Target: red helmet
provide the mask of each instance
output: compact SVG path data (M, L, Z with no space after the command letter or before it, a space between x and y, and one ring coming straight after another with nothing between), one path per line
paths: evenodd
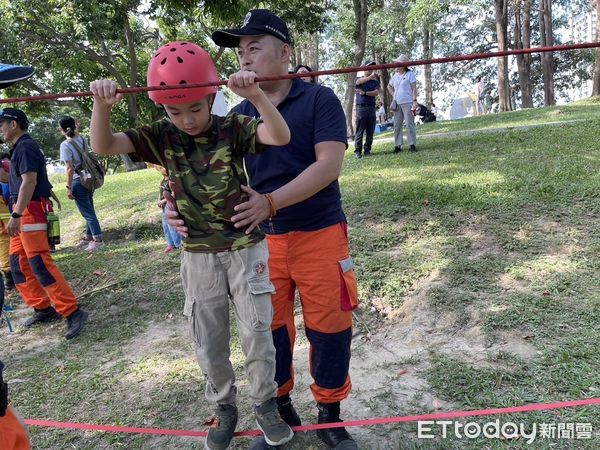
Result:
M154 54L148 66L147 77L147 86L190 84L214 81L220 81L213 61L207 52L196 44L185 41L174 41L161 46ZM178 104L198 100L217 92L217 86L209 86L207 87L149 91L148 94L151 100L160 104Z

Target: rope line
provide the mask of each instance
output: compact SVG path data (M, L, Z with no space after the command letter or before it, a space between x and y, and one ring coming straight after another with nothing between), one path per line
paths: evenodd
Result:
M451 419L466 417L484 416L549 410L573 407L600 405L600 398L585 399L559 402L531 404L513 407L496 408L477 410L464 410L427 414L381 418L375 418L351 421L322 424L316 424L291 427L295 431L309 431L326 428L353 427L377 425L382 424L412 422L424 420ZM25 424L32 426L99 431L118 433L124 433L202 437L206 437L208 433L204 431L149 428L89 424L85 423L65 422L46 420L26 419ZM255 436L263 433L259 430L251 430L236 432L234 436Z
M540 47L484 53L477 53L448 57L428 59L404 62L395 62L375 65L332 69L310 72L308 76L306 73L299 73L271 76L256 77L257 82L282 80L299 78L310 76L333 75L356 72L367 70L380 70L401 67L437 64L452 62L503 57L513 55L565 51L594 48L600 47L600 41L575 44ZM220 81L174 85L152 86L121 88L117 89L117 93L130 94L152 91L227 85L227 80ZM0 99L0 104L52 100L63 98L70 98L87 97L93 95L91 91L84 91L80 92L72 92Z

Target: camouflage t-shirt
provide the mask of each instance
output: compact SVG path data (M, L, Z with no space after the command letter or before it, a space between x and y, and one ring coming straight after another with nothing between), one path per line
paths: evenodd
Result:
M243 159L246 153L261 153L265 147L255 141L257 127L260 122L253 118L235 113L231 113L224 117L212 116L212 126L208 131L194 137L181 131L166 118L139 129L127 130L126 135L131 139L136 151L130 155L134 161L144 161L161 165L167 169L178 209L184 220L189 236L183 240L183 249L192 252L213 252L231 251L249 247L264 239L264 234L259 228L246 235L242 229L236 229L230 219L235 214L234 207L248 198L241 190L241 185L248 185Z

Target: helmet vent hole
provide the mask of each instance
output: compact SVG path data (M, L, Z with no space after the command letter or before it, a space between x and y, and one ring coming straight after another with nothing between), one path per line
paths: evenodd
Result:
M163 81L162 83L161 81L159 85L163 86L167 84Z
M180 85L183 84L187 84L187 81L185 80L181 80L179 83Z
M171 48L170 51L173 52L177 51L177 49L175 48Z
M180 63L183 63L183 59L181 57L177 57L177 61Z
M195 52L191 50L187 50L187 52L193 55L195 55Z
M162 65L164 65L166 63L167 59L166 57L159 63Z
M162 53L158 52L154 55L155 58L159 56L160 56L160 54Z

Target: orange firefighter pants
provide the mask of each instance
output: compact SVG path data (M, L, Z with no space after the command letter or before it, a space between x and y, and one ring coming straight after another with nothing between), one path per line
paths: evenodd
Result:
M294 319L294 309L295 291L299 292L306 334L310 344L310 371L314 382L310 388L316 401L323 403L333 403L345 399L352 388L349 375L350 347L352 332L352 311L358 304L357 285L348 246L347 227L345 222L314 231L291 232L279 235L268 235L270 277L276 291L272 298L274 309L272 328L273 338L276 350L276 381L278 385L278 397L292 391L294 381L293 370L293 351L296 334Z
M4 416L0 417L0 449L5 450L28 450L31 448L27 434L23 426L16 416L11 407L8 407Z
M21 219L21 234L10 239L10 261L14 282L20 294L29 307L43 309L53 306L63 317L67 317L78 308L78 302L68 283L50 256L47 234L47 222L43 202L31 201Z

